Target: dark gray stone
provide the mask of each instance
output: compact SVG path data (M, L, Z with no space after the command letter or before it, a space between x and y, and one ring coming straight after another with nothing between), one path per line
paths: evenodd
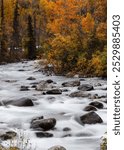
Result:
M103 123L103 121L99 115L97 113L93 112L90 112L80 117L81 122L84 124L90 124Z
M71 131L71 128L67 127L63 128L63 131L68 132L66 131Z
M21 86L20 91L29 91L29 87L27 86Z
M70 81L62 83L62 86L65 87L71 87L80 86L80 81L78 80L74 81Z
M36 90L41 91L47 91L52 89L57 87L55 85L53 82L46 80L47 81L41 80L43 81L40 81L36 88Z
M86 84L82 84L84 85L80 85L78 88L78 90L85 91L90 91L94 89L92 85Z
M26 79L28 80L35 80L37 79L33 77L29 77L29 78Z
M50 84L51 83L53 83L53 80L49 79L45 81Z
M77 91L72 93L68 96L73 97L84 97L82 98L88 97L91 95L82 91Z
M49 150L67 150L62 146L56 145L58 146L54 146L48 149Z
M89 105L93 106L99 109L103 109L104 105L100 102L96 101L89 103Z
M8 131L4 134L0 135L0 139L4 141L5 140L11 139L15 137L16 137L17 133L13 131Z
M35 129L36 130L40 130L43 131L41 130L46 131L54 128L56 124L56 119L54 118L51 118L47 119L43 119L35 120L31 122L31 128Z
M87 106L84 108L84 111L97 111L97 108L91 105Z
M31 99L27 98L22 98L17 100L3 101L2 104L3 106L10 105L12 105L22 107L34 106L33 101Z
M37 137L42 138L46 138L53 137L53 134L52 133L44 132L37 132L35 133Z
M47 91L46 94L54 94L55 95L62 94L62 90L58 89L54 89Z

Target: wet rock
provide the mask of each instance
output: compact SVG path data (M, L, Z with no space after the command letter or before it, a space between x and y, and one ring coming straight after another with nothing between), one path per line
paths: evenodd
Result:
M46 94L56 94L54 95L62 94L62 90L58 89L54 89L47 91Z
M97 87L98 86L102 86L102 84L100 83L96 83L95 86Z
M66 89L62 89L62 92L68 92L70 90Z
M31 99L27 98L22 98L17 100L11 101L4 101L3 104L6 105L12 105L22 107L34 106L34 105Z
M103 87L102 90L107 90L107 87Z
M45 118L42 116L39 117L33 118L31 122L32 123L35 121L40 120Z
M54 83L47 80L48 81L41 80L43 81L39 81L41 82L37 85L36 90L41 91L45 91L53 89L51 88L56 88L55 84Z
M35 85L33 85L30 87L36 89L37 86Z
M107 95L102 95L98 96L99 99L103 98L107 98Z
M85 91L90 91L94 89L92 85L86 84L82 84L84 85L80 85L78 88L78 90Z
M62 83L62 86L65 87L71 87L80 86L80 81L78 80L74 81L70 81Z
M42 138L46 138L53 137L53 134L52 133L44 132L37 132L35 133L37 137Z
M85 81L85 79L84 78L80 78L80 81Z
M86 132L82 133L78 133L74 136L81 137L89 137L94 135L90 133L84 133Z
M14 83L18 81L16 80L5 80L5 82L12 83Z
M63 128L63 131L68 132L66 131L71 131L71 128L67 127Z
M98 94L92 94L94 95L90 95L89 98L90 99L98 99L99 98Z
M33 77L29 77L29 78L26 79L28 80L35 80L37 79Z
M69 134L65 134L67 135L63 135L62 138L67 137L71 137L73 135Z
M51 83L53 83L53 80L49 79L45 81L50 84Z
M36 130L42 130L46 131L54 128L56 124L56 119L54 118L51 118L47 119L38 119L31 122L31 128L32 128Z
M49 150L67 150L62 146L57 145L59 146L54 146L48 149Z
M96 101L89 103L89 105L93 106L99 109L103 109L104 105L100 102Z
M20 91L29 91L29 87L27 86L21 86Z
M103 123L103 121L99 115L97 113L93 112L90 112L80 117L81 122L84 124L90 124Z
M77 91L72 93L68 96L73 97L84 97L82 98L88 97L91 95L87 93L85 93L82 91Z
M18 71L22 72L26 70L23 69L19 69Z
M84 111L97 111L97 108L91 105L87 106L84 108Z
M11 139L15 137L16 137L17 133L13 131L8 131L4 134L0 135L0 139L4 141L5 140Z

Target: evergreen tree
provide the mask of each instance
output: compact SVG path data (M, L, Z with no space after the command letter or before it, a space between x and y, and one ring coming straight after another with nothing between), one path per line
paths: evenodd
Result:
M34 32L33 24L31 16L29 14L28 19L28 30L27 28L28 34L28 41L27 45L28 55L28 59L32 59L31 60L36 58L36 41L35 37Z
M5 26L5 22L4 7L4 2L5 1L1 0L1 10L0 19L1 17L0 22L0 61L5 61L6 60L7 52L7 39Z
M13 23L13 27L12 42L12 46L11 44L12 50L19 50L20 44L20 39L19 24L19 15L20 17L19 12L19 7L18 0L17 0L15 5L14 14Z

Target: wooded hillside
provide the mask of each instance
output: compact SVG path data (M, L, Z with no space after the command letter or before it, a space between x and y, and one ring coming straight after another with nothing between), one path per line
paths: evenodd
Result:
M105 0L0 0L0 62L6 62L17 61L23 58L35 59L36 58L47 58L48 62L53 64L56 73L61 73L65 74L69 72L74 73L79 72L77 73L82 75L99 76L106 76L107 68L107 57L107 45L107 25L107 1Z

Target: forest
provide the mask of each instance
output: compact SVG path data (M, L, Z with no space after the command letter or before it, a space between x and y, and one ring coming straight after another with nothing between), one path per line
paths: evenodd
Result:
M47 64L53 64L55 73L64 75L68 73L72 74L76 74L78 72L79 75L86 76L91 76L106 77L107 67L107 0L43 0L0 0L0 63L7 62L16 62L22 59L27 59L31 60L38 59L43 59L47 60Z

